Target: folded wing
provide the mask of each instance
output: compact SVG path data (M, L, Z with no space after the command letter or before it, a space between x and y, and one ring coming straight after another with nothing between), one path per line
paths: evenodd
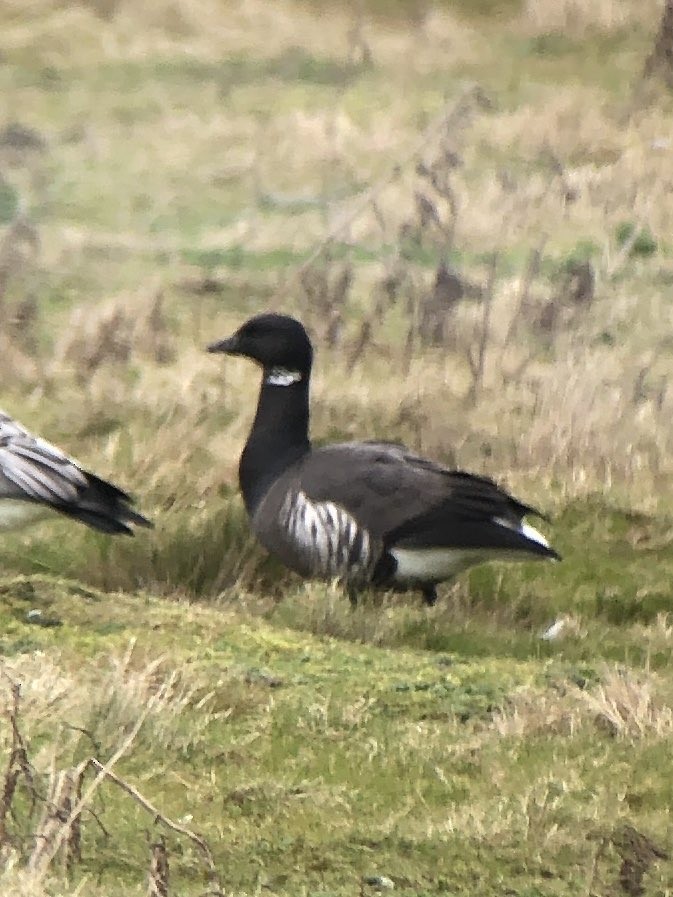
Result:
M45 506L103 532L113 534L132 534L131 525L153 526L148 520L133 509L131 497L121 489L85 470L54 446L31 434L5 413L0 412L0 500L16 500Z
M414 454L401 445L381 442L358 442L333 445L314 450L304 461L298 473L304 493L314 501L331 501L349 513L373 538L380 539L386 547L479 549L518 550L547 557L558 557L538 532L522 521L527 514L543 516L535 509L520 502L487 478L449 469Z

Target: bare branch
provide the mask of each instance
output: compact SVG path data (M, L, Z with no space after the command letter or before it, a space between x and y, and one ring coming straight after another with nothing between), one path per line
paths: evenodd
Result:
M494 252L491 256L486 287L483 298L483 312L480 336L476 359L472 357L471 352L468 356L473 376L473 382L468 395L471 400L475 399L482 387L484 378L486 354L490 333L490 323L497 270L498 258L498 253Z
M389 184L398 178L402 170L419 159L429 143L438 136L449 131L471 112L472 106L478 106L482 103L483 92L478 85L472 85L464 90L455 102L446 106L430 122L406 153L393 164L385 173L360 195L348 215L341 220L315 247L308 257L292 273L289 280L284 283L283 290L287 289L288 284L301 278L304 271L309 268L331 243L350 228L363 212L371 207L373 201ZM280 298L277 293L273 298Z
M169 870L168 853L166 847L165 839L161 835L158 840L150 844L150 867L148 879L148 889L147 893L148 897L168 897L169 893Z
M176 833L183 835L193 842L199 849L203 855L209 870L211 881L216 887L212 894L223 895L224 893L215 864L211 849L205 840L199 835L183 825L172 820L163 814L146 798L139 792L137 788L121 778L109 768L110 764L105 766L94 758L90 758L88 764L99 773L97 778L104 777L116 784L146 810L150 813L154 820L160 823Z
M82 796L78 799L60 828L54 835L53 841L40 859L41 873L45 875L52 861L59 851L64 841L68 837L73 822L89 804L95 792L116 763L128 752L147 718L169 695L178 673L173 672L144 706L135 723L117 749L105 764L98 764L99 772L87 788ZM155 666L159 666L160 660L155 661Z
M519 322L526 309L530 295L530 290L535 278L539 275L544 249L548 240L548 234L543 234L537 245L530 252L526 268L519 291L517 306L508 326L503 344L503 352L507 348Z

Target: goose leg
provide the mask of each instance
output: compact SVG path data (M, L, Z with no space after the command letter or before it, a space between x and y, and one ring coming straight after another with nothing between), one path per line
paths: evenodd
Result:
M437 593L435 585L430 584L428 585L424 585L421 590L422 592L424 602L427 607L431 607L435 605L437 601Z

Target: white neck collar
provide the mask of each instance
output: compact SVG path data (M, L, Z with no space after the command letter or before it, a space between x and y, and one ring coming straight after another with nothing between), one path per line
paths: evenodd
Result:
M273 386L289 386L301 380L303 375L300 372L280 367L274 367L265 372L264 383Z

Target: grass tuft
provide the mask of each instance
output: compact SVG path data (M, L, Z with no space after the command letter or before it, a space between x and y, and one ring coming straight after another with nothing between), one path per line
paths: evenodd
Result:
M368 895L392 882L400 895L668 894L673 880L669 841L672 626L672 342L668 334L671 251L670 96L640 79L661 11L656 2L537 2L304 4L287 2L4 0L1 11L3 120L0 124L0 366L4 409L131 493L156 529L113 541L59 518L3 537L0 620L0 892L11 897L116 897L165 890L190 896L222 888L228 893ZM365 437L399 440L445 463L490 475L552 518L542 525L564 562L480 567L443 588L437 608L425 609L416 595L367 594L355 611L334 585L299 582L253 543L237 489L237 463L253 414L259 376L246 363L209 357L203 347L269 307L304 318L317 345L312 424L317 442Z

